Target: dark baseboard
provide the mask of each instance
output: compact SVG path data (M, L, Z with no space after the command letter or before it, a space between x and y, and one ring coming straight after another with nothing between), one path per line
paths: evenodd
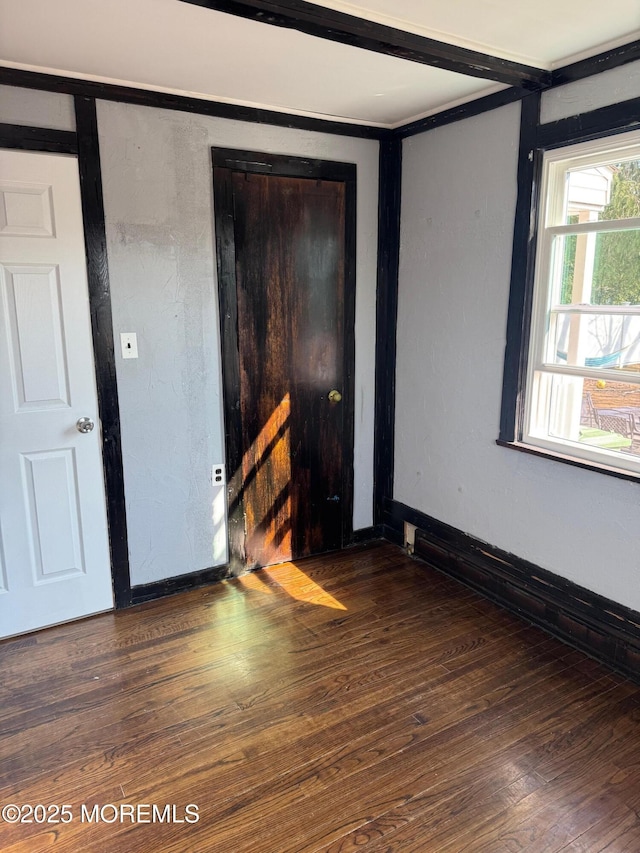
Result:
M131 596L130 605L135 605L151 601L156 599L202 587L225 579L231 576L229 566L224 565L145 584L131 587ZM365 544L384 538L382 526L376 527L375 526L354 530L347 547Z
M402 529L398 530L395 528L388 525L383 525L384 536L385 540L402 547L404 546L404 538Z
M378 525L354 530L350 539L349 545L358 545L363 544L384 538L384 533L382 525Z
M205 586L224 579L229 576L229 569L226 565L220 566L159 581L131 587L131 594L130 605L135 605Z
M516 556L481 541L399 502L387 499L385 509L385 537L398 544L404 544L404 521L417 527L414 552L416 556L484 596L630 678L640 683L640 614Z

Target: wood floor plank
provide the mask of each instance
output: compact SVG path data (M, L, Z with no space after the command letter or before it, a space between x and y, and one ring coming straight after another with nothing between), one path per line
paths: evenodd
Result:
M50 726L43 726L37 747L41 762L49 753L60 767L62 758L56 751L61 747L65 758L70 760L86 753L89 743L94 746L97 754L105 748L113 772L118 764L120 772L126 773L123 763L130 758L133 766L126 778L132 778L134 771L139 782L144 775L146 765L137 757L140 749L149 750L162 746L157 736L147 734L148 729L159 726L159 712L149 712L148 719L141 715L127 721L127 732L132 747L127 751L109 747L113 726L91 731L77 725L67 734L63 736L58 727L56 742L50 744L47 751L45 738ZM364 725L370 728L378 724L375 712L393 720L398 708L402 708L406 715L418 714L424 707L420 694L413 688L405 702L405 706L401 705L402 691L397 691L399 698L387 699L383 685L377 696L364 696L359 705L350 700L348 715L340 708L337 728L329 729L328 738L332 741L348 736L353 726ZM217 747L222 740L227 753L234 748L234 736L229 732L222 733L216 725L212 730L210 714L204 714L200 725L193 729L175 723L176 712L175 705L162 710L173 715L164 721L169 732L179 732L179 737L173 738L169 747L163 747L164 762L168 773L171 760L181 764L185 744L199 740L198 749L202 752ZM258 729L254 722L250 720L236 733L241 742L236 748L248 750L254 762L257 754L264 754L270 739L271 730ZM451 706L451 693L446 679L437 685L423 665L416 674L415 687L428 682L431 698L439 691L444 705ZM526 656L526 646L519 649L517 658L512 656L524 673L533 672L536 678L544 678L544 669L539 675L535 671L535 663L540 659L540 670L543 657L530 658ZM315 719L305 749L312 751L315 745L313 739L319 736L318 724ZM510 670L510 691L515 690L522 676L518 670ZM484 686L502 689L503 676L499 673ZM296 715L302 726L309 730L311 721L309 715ZM471 695L466 713L475 713L477 698ZM506 648L501 661L506 668L511 660ZM23 763L31 759L35 749L30 747L28 755L22 758ZM405 690L411 686L406 671L403 686ZM359 721L356 716L361 712L366 712L366 719ZM296 741L298 756L302 745ZM154 772L153 764L148 772Z
M279 815L279 824L262 840L271 845L269 849L288 851L312 849L306 846L304 839L310 840L312 846L319 834L327 835L329 826L335 814L337 795L342 808L353 808L353 823L360 820L355 809L363 794L367 794L372 808L385 808L403 803L411 796L405 792L408 785L418 792L431 772L439 772L443 764L456 755L456 748L463 754L468 754L472 762L484 762L494 753L494 747L485 739L475 735L471 726L459 726L455 737L447 732L439 733L425 742L425 750L420 750L415 743L401 753L393 753L393 761L384 760L368 771L361 772L361 767L349 777L348 783L343 780L337 792L336 786L324 787L318 796L295 785L297 806L314 815L314 827L300 826L297 809L285 811L283 805L289 801L291 795L274 789L274 780L266 783L258 793L251 792L239 811L237 802L225 803L214 809L212 816L218 825L217 836L222 843L236 850L251 849L251 839L245 848L246 825L257 819L253 814L255 802L259 803L260 811L275 809ZM541 703L540 713L548 717L550 700ZM141 792L145 799L157 795L154 791ZM558 703L566 703L567 695L554 697ZM189 780L188 790L198 792L200 787L193 787L193 780ZM513 737L517 737L518 723L513 722ZM314 773L307 773L305 779L313 778ZM402 772L398 775L398 766L402 766Z
M560 853L636 853L640 848L640 819L636 813L625 807L618 807L615 812L607 815L588 830L562 848Z
M231 850L235 853L462 853L539 853L640 850L640 689L388 544L376 544L278 567L170 598L0 643L0 803L70 802L76 816L68 825L0 824L0 849L14 853L77 853L80 849L97 853L184 853ZM199 823L80 822L81 804L125 806L198 803Z
M439 826L448 813L447 802L453 810L453 819L447 829L448 834L454 829L458 835L467 820L485 820L488 810L478 802L496 787L496 795L500 801L502 787L534 772L537 747L552 741L561 721L562 711L554 713L553 707L545 708L546 700L544 695L538 698L539 708L528 716L528 724L536 720L535 733L523 735L522 715L501 725L500 718L473 732L482 739L482 746L469 753L464 742L464 728L450 729L448 734L451 769L440 779L435 780L422 792L414 796L393 814L385 813L361 830L392 844L394 850L409 849L409 842L417 832L419 839ZM585 699L600 706L607 700L601 690L593 686L586 692L580 690L574 695L571 706L574 711L585 704ZM415 820L419 823L387 839L388 827L402 826ZM354 838L350 847L345 840L341 848L345 851L357 848ZM444 842L442 838L430 840L436 846ZM543 780L536 774L539 784L545 784ZM421 850L418 842L412 849ZM496 729L491 736L490 728ZM383 845L374 850L387 848Z

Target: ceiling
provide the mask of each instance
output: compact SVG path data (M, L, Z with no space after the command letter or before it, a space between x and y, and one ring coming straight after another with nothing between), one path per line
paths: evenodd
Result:
M220 101L383 127L394 127L505 88L505 84L378 53L175 0L30 0L0 0L0 65L176 93ZM317 5L454 45L542 69L550 70L640 38L640 5L637 0L475 0L323 0Z

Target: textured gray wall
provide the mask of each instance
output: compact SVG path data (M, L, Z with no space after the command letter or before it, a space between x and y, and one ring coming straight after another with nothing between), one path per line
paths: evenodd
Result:
M640 91L640 60L573 83L558 87L542 94L541 121L545 123L595 109L632 98L637 97Z
M121 412L125 484L132 582L138 584L186 573L225 562L225 517L212 521L211 465L224 459L215 259L213 238L211 147L216 145L353 162L358 165L358 231L356 331L356 390L354 527L358 529L372 524L375 315L378 144L374 142L230 121L100 101L98 111L115 339L122 331L138 333L139 359L116 361Z
M405 143L398 332L395 498L463 531L520 556L603 595L640 610L639 553L640 508L636 484L497 446L515 202L520 105L515 104L408 139Z
M75 131L75 118L73 96L4 85L0 85L0 122L22 125Z

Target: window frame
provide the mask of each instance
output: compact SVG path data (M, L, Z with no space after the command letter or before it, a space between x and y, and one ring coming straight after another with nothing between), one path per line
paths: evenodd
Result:
M552 240L541 224L541 213L547 197L544 180L551 164L576 159L584 163L591 153L599 162L633 138L633 143L640 144L640 97L586 113L544 124L540 124L540 94L534 94L522 100L518 174L518 192L514 231L510 296L507 325L499 445L639 482L640 466L620 467L620 453L585 450L568 441L533 438L526 430L535 358L540 355L531 344L540 328L542 302L546 321L548 284L544 288L544 298L536 298L543 269L540 263L541 253L549 251ZM548 371L568 375L576 372L583 377L595 368L561 369ZM597 378L625 381L619 374L598 369ZM537 334L538 350L542 348L545 337Z

